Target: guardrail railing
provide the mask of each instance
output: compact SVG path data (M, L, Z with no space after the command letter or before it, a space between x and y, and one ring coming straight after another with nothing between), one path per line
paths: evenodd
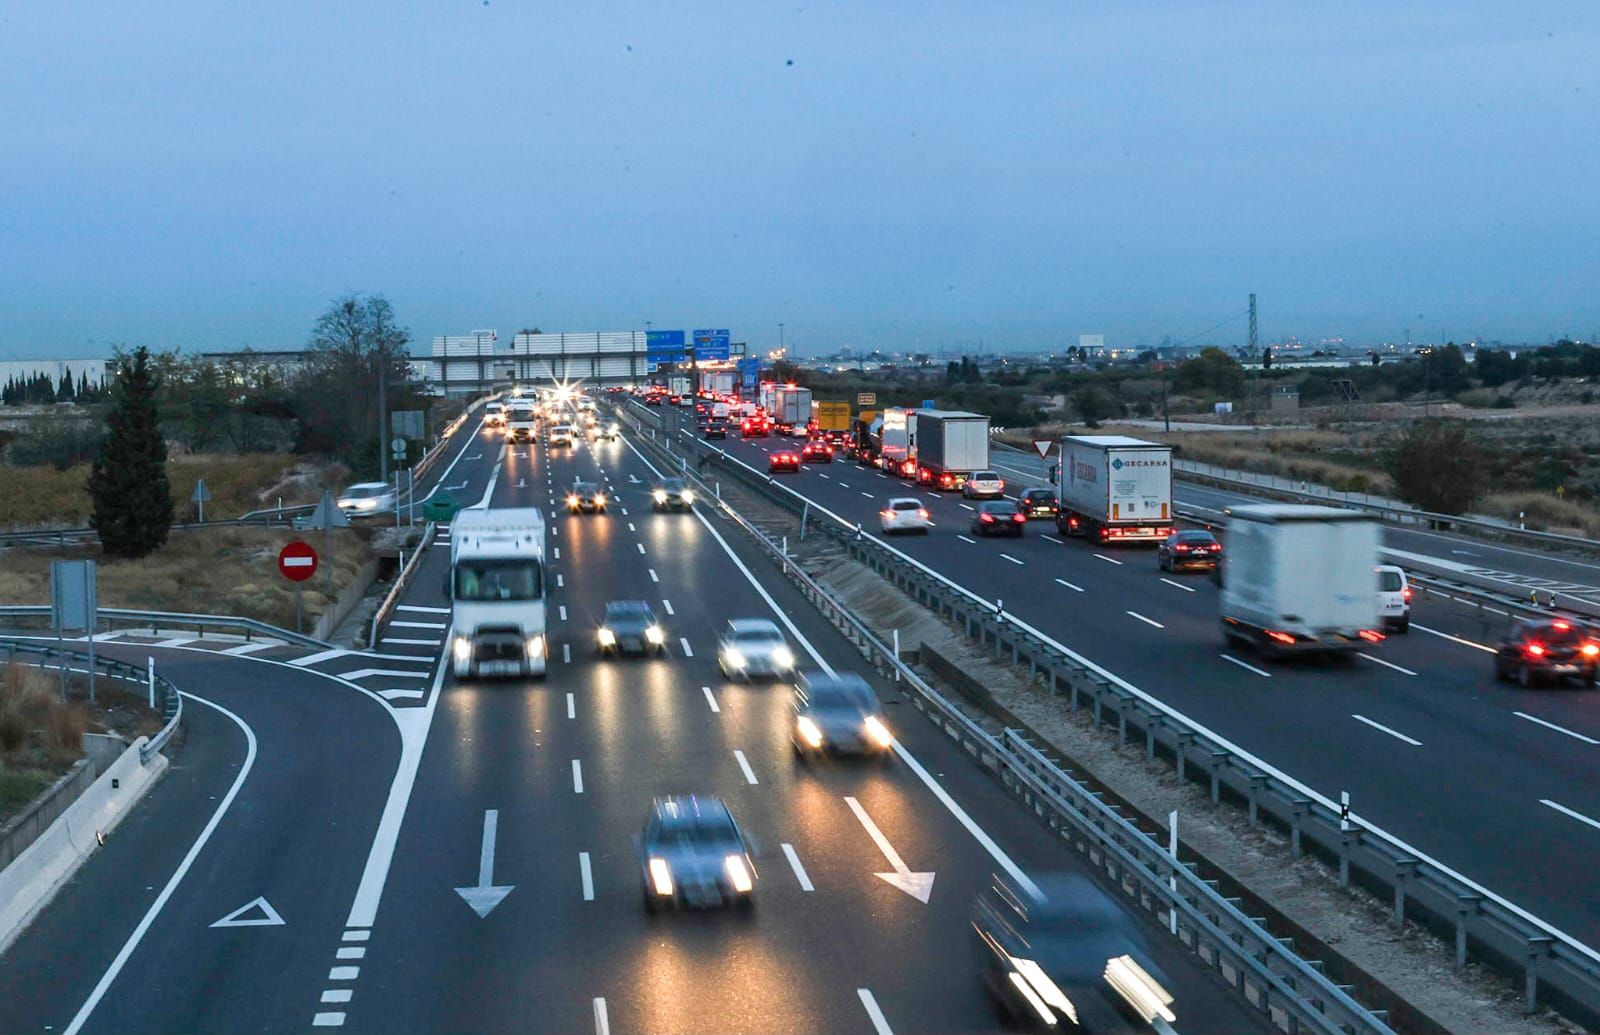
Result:
M99 655L92 656L85 652L59 648L51 644L0 638L0 659L9 664L15 663L41 668L54 667L51 663L65 661L72 667L67 670L77 673L86 673L91 665L96 673L133 686L150 695L152 707L160 706L164 726L140 748L141 763L145 763L168 744L181 722L183 707L182 694L171 681L142 667Z
M427 555L428 548L432 545L437 529L436 522L429 522L424 528L423 535L372 618L368 640L368 649L377 650L379 631L389 619Z
M1363 1006L1254 919L1151 837L1101 800L1093 790L1070 777L1011 728L992 735L930 685L853 612L789 558L783 547L718 496L716 488L690 468L681 472L700 487L704 499L718 507L762 548L802 592L879 670L909 689L912 702L1080 853L1105 870L1132 903L1160 917L1187 948L1208 965L1224 973L1253 1006L1286 1030L1334 1033L1390 1033L1385 1014Z
M323 641L248 617L166 612L102 607L96 611L101 626L96 633L150 629L153 636L167 630L172 632L194 630L199 637L209 631L232 631L248 640L256 636L280 640L286 643L326 650L331 645ZM51 618L50 605L0 605L0 622L28 620L48 625Z
M832 537L848 553L925 606L962 627L982 647L1027 669L1072 708L1091 707L1096 726L1116 724L1120 746L1142 735L1147 757L1171 760L1180 779L1207 782L1213 802L1227 799L1247 808L1253 823L1267 819L1289 834L1294 857L1311 853L1337 867L1341 887L1356 882L1392 901L1394 920L1420 922L1454 941L1457 968L1477 960L1522 978L1525 1010L1532 1014L1545 1002L1583 1023L1600 1027L1600 952L1525 910L1270 765L1163 702L1054 640L993 601L983 598L728 453L678 429L653 429L659 442L696 458L679 472L692 476L701 458L802 518L802 528ZM623 411L636 428L643 425L632 409Z

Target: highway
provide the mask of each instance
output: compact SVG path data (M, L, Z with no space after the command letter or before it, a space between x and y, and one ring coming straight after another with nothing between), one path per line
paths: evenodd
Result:
M0 1002L27 1004L4 1027L39 1032L278 1031L311 1027L365 1031L734 1032L982 1032L996 1027L975 972L967 915L974 895L1000 869L1037 874L1077 867L1076 857L897 694L874 677L901 750L889 764L797 764L790 749L787 687L723 681L714 659L717 628L731 616L780 619L808 666L860 668L859 656L722 517L650 511L655 469L628 442L601 442L548 456L543 445L506 450L471 427L448 479L460 498L550 510L551 668L543 681L458 684L439 662L448 534L435 545L375 653L276 647L241 652L229 641L102 640L101 651L157 660L180 685L206 688L177 767L0 962ZM721 795L756 844L757 905L753 913L645 914L635 842L650 798L668 792ZM1270 1027L1218 978L1151 927L1176 998L1177 1032L1264 1032ZM595 620L608 599L646 598L670 631L667 658L600 661L593 652ZM555 510L561 489L577 476L602 480L615 500L609 514L569 517ZM884 879L900 872L927 900ZM499 890L468 905L475 885Z
M1600 883L1588 862L1600 849L1600 786L1592 779L1600 738L1600 695L1570 690L1524 690L1494 681L1486 645L1505 619L1472 611L1420 606L1407 636L1392 636L1345 666L1277 665L1224 645L1217 616L1216 589L1205 576L1168 576L1158 571L1150 548L1104 548L1058 538L1051 523L1033 522L1022 539L979 540L970 535L971 505L956 496L932 493L847 460L777 476L780 483L820 506L875 533L878 511L891 496L917 496L937 523L931 535L893 540L902 552L989 600L1002 600L1007 611L1330 799L1348 790L1354 812L1589 945L1600 945ZM765 475L767 454L795 440L730 438L714 444ZM631 404L648 421L661 411Z

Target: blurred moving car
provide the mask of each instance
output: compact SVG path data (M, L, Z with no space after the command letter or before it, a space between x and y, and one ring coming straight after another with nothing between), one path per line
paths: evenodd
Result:
M895 739L882 720L879 700L869 684L859 675L847 672L832 676L817 672L805 672L799 677L791 699L796 721L790 736L797 756L806 761L819 754L848 754L871 755L886 759L891 756Z
M492 401L485 404L484 423L486 427L504 427L506 423L506 408L503 402Z
M1215 571L1223 555L1222 545L1210 531L1190 529L1174 532L1159 544L1156 550L1159 570L1176 572L1189 568L1208 571Z
M980 536L1007 534L1020 538L1023 534L1027 518L1013 501L1006 500L992 500L979 505L971 524L972 533Z
M1055 492L1049 489L1037 488L1027 490L1019 496L1019 506L1028 519L1041 518L1054 519L1059 512L1059 504Z
M1384 626L1400 633L1407 633L1409 629L1412 593L1407 577L1403 569L1394 565L1380 565L1375 568L1377 578L1378 612Z
M566 503L569 513L597 513L606 511L607 497L597 484L580 480L574 482L566 498Z
M1005 480L994 471L977 471L969 476L962 489L963 496L969 499L991 499L1003 497L1005 488Z
M703 428L703 436L707 439L727 439L727 422L723 419L712 417L705 424Z
M929 513L917 498L907 497L889 499L886 506L880 513L880 530L887 535L905 532L927 534L933 525Z
M1495 652L1494 669L1497 680L1514 679L1524 688L1531 688L1545 681L1556 683L1569 679L1576 681L1579 686L1594 689L1600 665L1600 647L1591 631L1567 619L1551 618L1535 618L1516 621Z
M759 676L782 677L794 671L796 658L776 624L767 619L733 619L727 623L718 639L718 664L723 677L740 678Z
M1076 874L1033 878L1042 896L1038 898L998 874L974 902L971 922L981 979L1001 1018L1031 1032L1055 1032L1071 1026L1086 1031L1127 1030L1130 1021L1138 1025L1171 1024L1176 1021L1168 979L1154 962L1155 956L1140 920L1085 876Z
M666 650L666 633L645 601L611 601L606 604L601 624L597 632L597 645L601 655L642 654L653 653L664 654Z
M686 795L660 798L652 802L640 839L644 908L650 913L665 905L698 908L729 905L745 908L753 907L753 890L756 877L749 844L725 803L719 797Z
M349 485L337 499L336 505L351 516L357 516L392 511L396 504L396 495L392 486L384 482L370 482Z
M815 438L807 441L801 451L801 458L804 463L832 463L834 451L832 444L822 438Z
M767 421L762 417L746 417L741 424L741 435L746 438L767 437L770 432L770 427Z
M667 477L652 491L652 507L656 510L676 510L690 508L695 500L695 494L682 477Z
M800 471L800 456L796 453L785 451L780 451L769 454L769 473L789 472L793 473Z
M574 445L575 437L575 429L569 424L558 424L551 427L549 433L549 443L551 447L561 446L570 447Z

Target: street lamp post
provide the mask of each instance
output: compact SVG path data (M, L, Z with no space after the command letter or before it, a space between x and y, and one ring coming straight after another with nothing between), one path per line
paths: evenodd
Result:
M780 355L786 356L786 350L784 336L785 323L779 321L778 325L780 333Z

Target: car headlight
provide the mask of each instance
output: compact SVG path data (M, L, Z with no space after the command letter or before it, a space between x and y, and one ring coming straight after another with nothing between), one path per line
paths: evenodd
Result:
M751 892L753 885L752 876L743 857L737 854L729 854L725 860L725 869L735 891L741 894Z
M820 748L825 740L821 730L811 718L802 715L797 721L797 730L801 738L810 746L814 748Z
M601 646L614 646L616 642L616 637L613 631L605 627L601 627L598 631L598 641Z
M537 658L543 655L545 647L544 638L542 635L536 635L527 639L526 644L526 651L529 658Z
M664 858L650 858L648 865L654 892L660 896L673 896L674 887L669 865Z
M606 502L606 498L604 494L597 494L594 498L594 502L596 506L604 506Z
M741 669L745 668L747 664L747 660L742 652L734 648L727 648L724 652L724 660L727 665L732 668Z
M468 638L459 636L454 639L453 646L453 653L455 658L460 661L465 661L471 658L472 650L472 642Z
M692 490L685 489L682 493L681 496L682 501L686 504L690 504L694 503L695 495Z
M892 734L876 716L868 716L865 720L863 725L866 733L875 743L884 748L890 747L893 742Z
M658 503L665 503L669 497L665 490L658 489L653 492L654 501Z
M788 669L794 667L795 663L795 657L792 651L786 646L779 646L773 652L773 660L777 667L784 669Z
M659 625L651 625L646 630L646 637L649 642L653 644L660 645L664 643L665 637L665 632Z
M1046 1006L1055 1008L1071 1020L1076 1026L1079 1022L1075 1007L1058 986L1034 960L1015 957L1008 957L1014 969L1011 980L1047 1022L1053 1021Z
M1169 1023L1175 1022L1175 1015L1170 1008L1173 998L1163 987L1130 956L1125 955L1108 959L1104 974L1107 981L1148 1024L1157 1016Z

